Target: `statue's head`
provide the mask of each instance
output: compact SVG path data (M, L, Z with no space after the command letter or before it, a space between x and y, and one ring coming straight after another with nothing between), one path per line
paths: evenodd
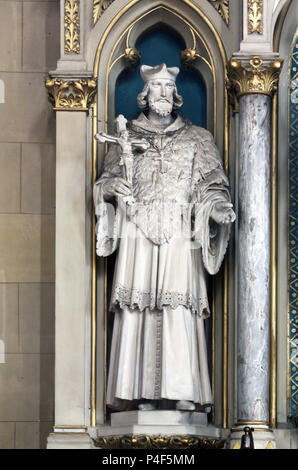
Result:
M143 90L138 96L138 103L139 107L144 108L147 106L161 116L166 116L172 112L172 110L181 107L183 103L182 97L178 94L175 82L179 71L178 67L167 68L166 64L162 64L154 67L143 65L141 67L141 75L145 83Z

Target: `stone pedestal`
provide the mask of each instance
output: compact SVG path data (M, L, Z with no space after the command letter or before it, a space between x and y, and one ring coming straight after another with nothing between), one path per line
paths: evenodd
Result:
M53 433L48 436L47 449L93 449L93 442L88 433L81 433L83 434L75 433Z
M276 447L275 436L272 430L268 428L259 426L254 426L253 436L254 444L254 449L275 449ZM236 450L241 448L241 437L244 435L243 426L238 426L240 427L233 428L231 435L229 439L226 444L226 447L232 449Z
M111 423L97 428L96 446L102 448L125 448L125 446L136 448L150 448L160 445L160 448L170 448L175 442L188 448L193 445L204 445L215 448L222 445L220 429L212 425L208 425L206 413L191 412L158 410L152 411L134 411L111 413Z
M134 425L158 425L156 426L164 425L169 426L190 424L188 425L204 426L208 426L207 413L191 412L172 410L153 410L151 411L128 411L113 413L111 415L111 427Z

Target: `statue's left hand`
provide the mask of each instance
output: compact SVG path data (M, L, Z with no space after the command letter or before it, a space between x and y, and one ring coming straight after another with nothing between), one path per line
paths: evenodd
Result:
M233 207L232 203L226 201L222 201L216 203L213 208L211 214L212 219L219 224L228 224L234 222L236 218L236 216L232 208Z

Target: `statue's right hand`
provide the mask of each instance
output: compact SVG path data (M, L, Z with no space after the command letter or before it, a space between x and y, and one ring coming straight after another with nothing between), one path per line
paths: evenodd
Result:
M132 190L131 185L128 181L123 178L119 177L115 177L108 180L104 182L102 188L103 194L106 198L110 198L116 196L128 196L132 194Z

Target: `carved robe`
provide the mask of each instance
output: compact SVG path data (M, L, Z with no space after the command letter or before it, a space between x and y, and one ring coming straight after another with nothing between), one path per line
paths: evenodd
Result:
M189 400L203 404L212 403L212 397L208 371L204 321L209 314L204 268L212 275L219 270L227 245L229 234L229 226L215 224L209 217L215 203L230 200L227 178L222 168L221 158L210 133L205 129L195 126L179 117L165 129L155 128L143 113L138 119L130 123L129 132L133 139L145 138L150 145L146 152L136 152L134 156L133 175L133 204L129 206L119 200L115 215L112 206L107 205L102 195L102 188L112 178L121 174L119 147L112 146L105 159L103 173L95 185L94 192L97 220L97 255L106 257L118 248L110 309L115 311L107 396L108 403L115 404L117 398L129 400L138 399L154 399Z

